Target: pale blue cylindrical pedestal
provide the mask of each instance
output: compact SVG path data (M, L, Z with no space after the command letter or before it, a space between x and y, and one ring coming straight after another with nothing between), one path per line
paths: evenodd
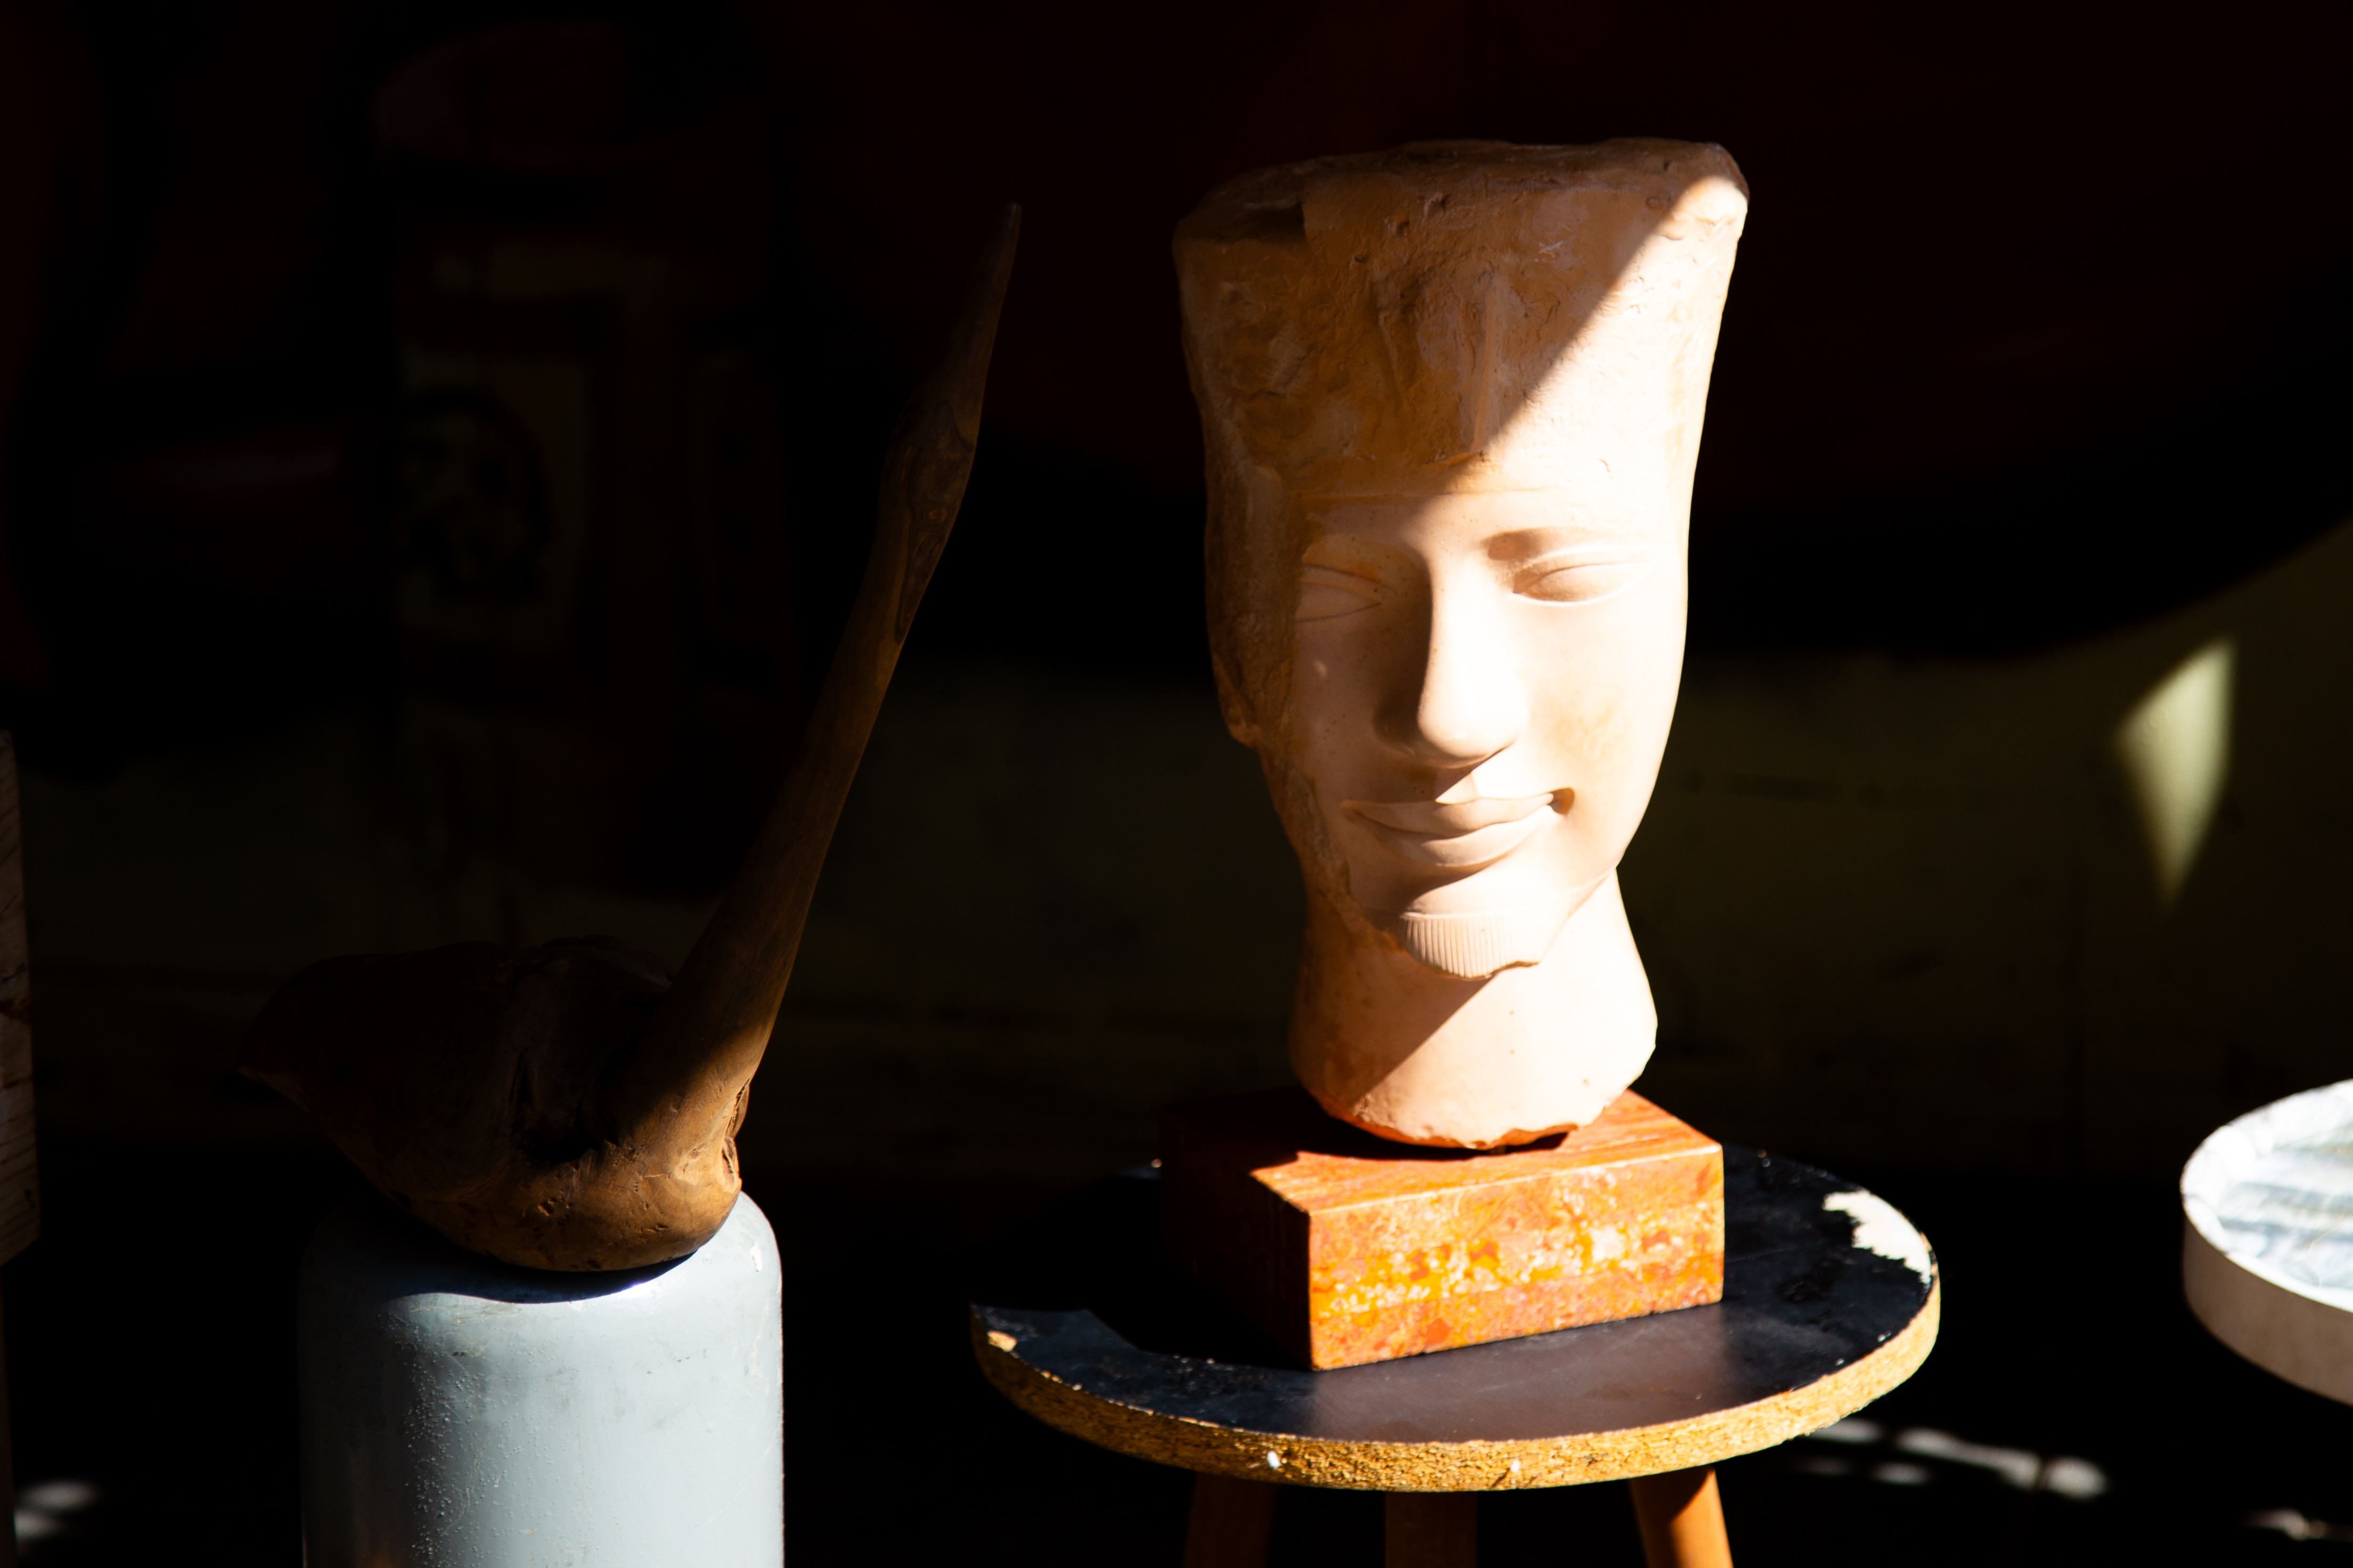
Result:
M306 1568L779 1568L784 1562L781 1272L774 1234L756 1205L741 1197L721 1231L697 1253L670 1265L611 1274L561 1274L517 1268L460 1249L372 1196L332 1214L310 1242L297 1293Z

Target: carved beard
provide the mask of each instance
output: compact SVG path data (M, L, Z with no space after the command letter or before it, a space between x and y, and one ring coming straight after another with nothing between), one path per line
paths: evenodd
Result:
M1579 889L1551 899L1509 910L1438 914L1365 910L1374 926L1421 963L1460 980L1483 980L1508 967L1535 965L1546 955L1566 922L1591 889Z

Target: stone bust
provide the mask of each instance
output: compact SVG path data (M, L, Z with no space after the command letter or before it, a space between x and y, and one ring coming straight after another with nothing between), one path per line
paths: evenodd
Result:
M1480 1148L1515 1144L1588 1122L1638 1075L1653 1047L1656 1017L1615 877L1653 787L1678 689L1684 632L1689 500L1711 363L1746 195L1734 161L1714 145L1633 140L1558 149L1449 142L1247 174L1212 192L1179 226L1175 243L1188 369L1203 421L1208 497L1208 611L1216 678L1229 731L1256 751L1308 886L1308 926L1290 1030L1300 1080L1334 1116L1402 1142Z

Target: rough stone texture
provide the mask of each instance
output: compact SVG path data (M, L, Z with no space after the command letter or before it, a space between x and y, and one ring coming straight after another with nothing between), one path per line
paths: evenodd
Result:
M1299 1090L1282 1089L1198 1103L1170 1113L1163 1122L1166 1241L1173 1260L1207 1279L1286 1349L1317 1368L1345 1366L1711 1302L1722 1298L1725 1241L1722 1147L1630 1091L1586 1128L1535 1146L1490 1154L1409 1152L1333 1123Z
M1673 708L1683 654L1688 504L1715 336L1746 201L1739 173L1720 147L1624 140L1584 148L1440 142L1258 171L1213 191L1176 231L1187 359L1208 452L1209 626L1221 702L1231 733L1257 750L1309 887L1308 934L1290 1031L1293 1067L1332 1114L1403 1142L1482 1148L1523 1142L1590 1121L1642 1068L1657 1023L1613 877L1650 796Z

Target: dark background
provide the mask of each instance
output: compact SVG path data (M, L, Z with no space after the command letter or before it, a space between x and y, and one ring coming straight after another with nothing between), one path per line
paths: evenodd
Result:
M1633 132L1721 142L1740 160L1755 200L1724 332L1697 488L1694 634L1699 647L2009 651L2089 635L2206 594L2302 543L2340 513L2352 198L2342 173L2353 131L2337 99L2345 17L2313 5L2206 15L2104 6L1595 8L1530 5L1196 5L1155 18L1049 6L668 5L640 7L109 3L12 5L7 13L5 318L0 334L10 586L0 644L5 707L35 760L83 767L400 683L383 603L400 378L399 236L425 220L597 235L730 276L714 308L772 384L803 667L820 665L853 563L882 432L944 319L962 266L995 203L1029 208L968 512L917 635L929 655L998 654L1200 674L1198 432L1182 375L1166 246L1174 223L1209 184L1261 163L1445 135L1570 142ZM386 107L387 86L456 40L417 128Z
M855 584L881 442L997 203L1027 213L969 500L908 656L914 670L1013 664L1202 691L1198 433L1179 358L1167 237L1202 191L1262 163L1444 136L1567 143L1630 133L1723 142L1753 187L1700 463L1693 543L1694 651L1735 662L1831 653L1982 661L2067 647L2192 605L2315 542L2353 505L2345 443L2353 220L2344 7L1225 4L1155 10L941 4L496 5L343 0L0 0L0 713L32 771L97 789L143 761L218 755L339 711L448 737L433 821L459 845L635 895L694 898L723 881L776 776ZM2172 1286L2173 1202L2159 1182L1891 1168L1864 1172L1939 1239L1951 1292L1946 1347L1886 1417L2103 1463L2119 1484L2095 1505L2014 1494L1960 1467L1912 1487L1805 1472L1788 1454L1737 1463L1725 1482L1742 1562L2248 1561L2302 1547L2239 1522L2249 1508L2353 1515L2326 1454L2353 1436L2341 1414L2233 1362L2189 1322ZM288 1287L302 1235L352 1179L330 1152L90 1114L47 1140L48 1236L7 1273L20 1479L95 1479L100 1497L28 1550L58 1561L295 1561ZM1050 1436L996 1403L963 1364L953 1257L1058 1181L972 1176L949 1153L919 1180L837 1176L807 1159L747 1166L796 1257L822 1258L886 1230L930 1258L879 1300L842 1300L805 1268L791 1290L792 1375L794 1551L801 1562L1174 1562L1181 1479ZM1490 1510L1490 1561L1631 1561L1621 1502L1565 1492ZM570 576L471 576L425 460L458 442L479 458L465 539L569 539ZM529 363L588 400L586 437L516 430L451 388ZM1305 1498L1285 1515L1285 1561L1372 1562L1365 1499ZM496 804L471 804L465 724L490 713L518 734ZM560 632L526 637L476 612L563 599Z

